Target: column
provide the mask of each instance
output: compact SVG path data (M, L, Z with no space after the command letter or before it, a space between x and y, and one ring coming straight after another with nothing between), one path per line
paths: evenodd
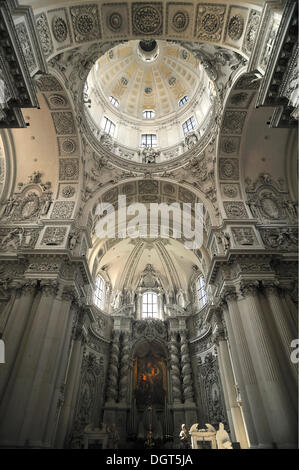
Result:
M194 401L193 385L191 365L189 351L188 342L186 332L180 332L181 348L181 361L183 381L183 394L185 403L189 402L193 403Z
M4 412L1 418L2 426L0 437L0 442L4 445L16 445L23 446L26 440L32 447L43 447L42 435L44 430L40 429L38 436L34 435L34 440L31 439L33 426L31 421L36 420L44 419L43 409L37 409L36 403L39 396L39 386L43 368L47 369L47 361L42 365L40 361L42 356L46 354L50 355L50 351L45 341L48 325L56 295L57 289L57 285L55 281L46 283L46 285L43 280L38 296L36 305L27 325L28 330L23 336L16 360L16 364L14 372L10 377L6 395L4 402Z
M265 320L265 314L262 309L261 303L259 298L257 282L243 282L241 286L241 291L244 298L241 311L242 322L247 333L248 345L254 368L262 394L262 398L274 440L275 445L279 448L297 448L297 416L291 403L289 394L285 386L284 380L276 354L271 335Z
M15 288L12 294L13 298L10 309L7 313L7 319L6 323L2 325L2 338L5 342L6 356L6 363L1 365L0 384L0 403L4 403L4 396L8 380L15 368L17 354L20 348L20 344L26 335L29 323L29 319L32 313L32 306L35 298L37 281L28 281L21 286Z
M269 426L263 403L251 357L237 302L237 296L234 290L227 289L225 296L228 305L227 316L224 310L226 324L228 331L228 337L231 344L235 343L235 351L233 351L233 357L239 359L240 368L236 368L237 374L237 378L242 394L242 389L245 389L248 400L249 409L244 402L244 410L247 416L252 417L246 423L250 441L251 447L255 446L255 435L257 440L257 446L260 448L273 448L273 438ZM254 430L250 425L252 420Z
M238 352L234 335L229 316L228 305L223 301L222 308L223 316L228 334L227 339L229 343L231 352L231 358L236 377L237 385L241 395L242 403L242 410L246 426L249 443L250 448L258 448L258 440L252 416L246 389L243 376L243 373L238 355Z
M170 359L171 377L172 393L173 403L182 403L181 385L180 374L179 353L179 349L177 337L177 333L172 332L170 336Z
M52 369L52 380L50 376L49 377L50 386L49 384L48 389L50 407L46 425L45 438L46 442L52 447L55 441L55 436L59 417L65 394L65 379L67 372L70 350L72 342L72 330L76 316L77 310L72 303L76 296L76 292L71 288L65 288L62 293L60 299L60 309L57 320L56 330L60 331L60 336L57 340L57 355L55 360L55 354L52 354L54 360L59 364L58 367L53 364ZM52 397L51 401L50 393Z
M114 331L112 343L111 348L110 359L109 370L108 381L108 385L106 395L106 403L116 402L118 395L118 383L119 373L118 369L119 363L119 347L120 331Z
M241 448L244 449L249 447L246 432L243 418L241 410L236 398L236 386L232 367L230 357L228 346L227 342L224 335L220 333L218 340L218 346L219 356L221 364L222 364L225 388L227 392L228 401L232 419L234 431L235 431L236 439L240 444Z
M85 312L77 306L77 320L73 326L72 335L72 343L66 380L64 401L59 420L57 430L55 447L59 449L65 448L67 445L67 440L69 437L73 421L78 393L80 382L80 378L84 348L86 341L83 328Z
M224 367L219 348L219 339L218 341L219 336L217 333L214 337L214 341L216 345L217 351L217 357L220 376L222 388L224 396L225 405L226 413L227 414L230 431L231 440L236 443L237 439L235 433L233 420L232 419L232 414L231 412L227 388L224 375Z
M282 348L285 354L285 366L284 368L286 372L286 380L289 380L289 371L292 375L293 379L290 384L290 391L292 394L294 403L297 403L298 396L297 395L297 390L298 368L296 364L292 363L290 359L291 351L291 343L297 333L293 331L288 313L284 307L280 299L280 295L277 287L272 282L272 284L266 281L263 281L265 295L271 308L272 315L281 343Z
M129 333L122 333L122 345L120 363L120 372L119 395L119 402L127 402L128 395L129 373L129 353L130 349L129 340L130 336Z

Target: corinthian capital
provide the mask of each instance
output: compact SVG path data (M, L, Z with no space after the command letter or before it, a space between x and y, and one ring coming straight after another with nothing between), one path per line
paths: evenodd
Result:
M40 288L44 296L56 296L58 289L58 284L56 280L42 280L40 284Z
M71 288L64 288L64 289L61 294L61 300L66 301L72 301L76 299L76 293L74 289L70 287Z
M223 289L222 297L226 302L233 301L233 300L237 300L237 295L236 288L233 286L226 286L224 290Z
M278 288L279 282L277 281L272 281L264 280L266 281L262 281L262 283L264 290L267 295L274 295L279 296L279 292Z
M225 330L220 328L217 328L216 332L212 335L212 342L217 345L219 345L219 342L224 341L226 341L226 337Z
M258 295L259 283L260 282L256 281L249 280L247 281L242 281L240 285L240 291L243 297L244 296L254 296Z
M35 280L30 280L28 281L17 288L16 293L17 297L33 294L37 286L37 281Z

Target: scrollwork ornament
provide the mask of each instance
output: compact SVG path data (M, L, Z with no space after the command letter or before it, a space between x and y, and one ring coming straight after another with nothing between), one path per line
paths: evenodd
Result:
M63 18L55 16L52 20L52 28L53 34L57 42L64 42L67 38L68 33L66 21Z
M123 22L122 17L119 12L113 12L107 19L107 24L108 28L114 32L118 31L121 29L122 25Z
M238 14L234 15L234 17L233 15L229 21L228 28L228 35L232 40L236 41L240 39L243 33L244 25L244 20L242 16Z
M279 282L277 281L262 281L263 289L268 296L273 296L280 297L280 294L278 286L279 286Z
M237 293L235 289L236 288L229 288L227 287L222 295L222 297L226 302L235 301L237 300Z
M172 25L175 30L179 32L182 32L186 30L189 24L189 16L187 12L182 10L178 10L173 16L172 21Z
M44 53L46 57L50 55L53 51L53 45L52 41L49 27L46 15L45 13L42 13L36 17L36 22L37 30L39 34L42 48Z
M258 296L259 290L259 282L257 281L247 281L249 282L242 281L240 287L240 292L243 297L250 296L254 296L254 297Z
M41 292L42 290L42 295L48 297L52 296L56 296L57 294L58 289L58 285L56 281L41 281L40 286Z
M163 23L162 16L162 9L161 4L149 4L133 3L132 8L133 34L162 34L162 24Z

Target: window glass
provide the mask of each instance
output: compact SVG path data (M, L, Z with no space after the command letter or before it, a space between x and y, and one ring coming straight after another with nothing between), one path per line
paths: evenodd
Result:
M156 134L142 134L141 139L141 146L144 147L156 147L157 145L157 138Z
M188 133L196 128L196 122L194 116L193 116L188 119L188 120L183 123L183 129L184 135L187 135Z
M180 99L178 105L180 107L182 107L188 100L188 96L186 95Z
M155 116L155 112L151 110L144 110L143 113L143 118L146 119L153 119Z
M152 292L147 292L142 295L142 318L153 318L158 317L158 297L156 293Z
M115 127L116 127L114 123L109 119L105 116L104 118L102 127L105 132L113 137L115 132Z
M105 284L103 279L99 274L96 279L96 284L94 294L94 303L97 307L102 308L103 308L104 303L105 289Z
M119 107L119 102L115 97L111 96L110 95L109 99L112 104L116 107Z
M200 276L197 281L196 287L197 299L198 304L199 308L201 308L205 306L207 302L207 298L205 281L203 276Z

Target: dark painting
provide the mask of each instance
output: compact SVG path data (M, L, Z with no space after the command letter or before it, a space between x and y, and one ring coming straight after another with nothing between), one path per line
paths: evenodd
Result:
M154 405L164 407L166 391L166 370L165 359L151 355L146 357L136 359L135 364L135 392L136 404L138 407L142 407L150 405Z

